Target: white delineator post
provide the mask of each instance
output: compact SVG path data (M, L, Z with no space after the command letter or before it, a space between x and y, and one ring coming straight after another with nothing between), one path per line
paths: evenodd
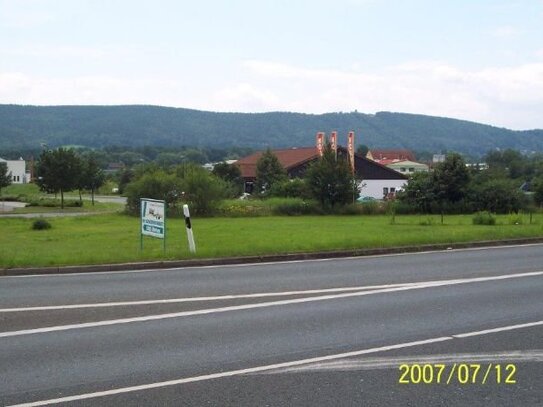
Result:
M187 234L188 241L189 245L189 249L191 253L195 253L196 251L195 243L192 228L190 217L190 214L188 205L184 204L183 207L183 211L185 222Z

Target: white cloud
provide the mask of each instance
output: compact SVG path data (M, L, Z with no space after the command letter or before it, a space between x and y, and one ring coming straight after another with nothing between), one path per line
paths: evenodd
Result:
M52 78L32 76L16 72L0 73L0 103L59 105L64 104L147 104L176 105L178 101L178 95L185 93L182 83L170 80L149 78L137 79L106 76L82 76L70 78Z
M11 46L0 49L0 55L9 56L18 56L38 58L90 58L95 59L102 58L107 55L112 55L119 51L108 47L101 48L95 47L88 47L64 45L60 45L54 46L42 44L33 44L35 45L16 46Z
M96 76L81 76L69 78L51 78L28 75L18 72L0 72L0 103L39 104L153 104L221 111L261 112L266 111L293 111L311 113L357 110L361 112L394 111L453 117L517 129L543 128L543 62L503 68L489 68L478 70L467 70L439 61L417 61L389 67L378 72L369 72L362 70L319 69L273 62L250 60L239 69L239 81L222 78L214 85L198 82L186 75L176 78Z
M56 17L51 11L51 4L48 5L42 1L32 0L4 1L0 1L0 26L18 29L24 29L42 25L55 21Z
M516 36L520 34L521 30L513 26L509 25L506 25L498 27L491 31L491 35L498 38L511 38Z
M248 61L245 65L252 76L252 89L262 95L273 89L273 98L267 101L260 99L259 106L249 110L292 110L319 113L333 111L350 111L355 109L365 112L373 112L383 110L399 111L453 117L514 128L543 128L542 108L543 102L543 64L532 64L506 68L491 68L470 72L439 61L416 61L390 67L378 73L319 69L313 69L263 61ZM250 100L238 101L238 107L250 107ZM268 109L262 109L261 105L267 105ZM236 106L229 107L235 110Z

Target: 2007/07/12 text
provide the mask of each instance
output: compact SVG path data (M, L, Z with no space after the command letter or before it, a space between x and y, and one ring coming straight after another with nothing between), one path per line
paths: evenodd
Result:
M474 363L454 363L453 365L439 364L418 364L403 364L399 366L399 384L458 384L462 385L475 384L516 384L516 373L517 369L514 364L491 364L486 365Z

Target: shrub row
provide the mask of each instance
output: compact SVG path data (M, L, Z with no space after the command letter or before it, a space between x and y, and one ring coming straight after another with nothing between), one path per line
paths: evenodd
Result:
M37 199L33 199L29 201L27 206L36 207L34 206L47 207L61 207L61 202L59 199L43 198L39 198ZM83 202L76 200L64 200L64 207L83 207Z

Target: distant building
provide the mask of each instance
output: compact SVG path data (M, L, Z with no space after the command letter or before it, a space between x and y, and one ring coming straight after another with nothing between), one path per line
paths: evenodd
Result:
M209 171L213 171L214 167L219 163L224 163L230 165L234 164L237 160L224 160L226 161L207 163L203 164L202 166Z
M7 164L8 173L12 179L12 183L17 184L23 184L31 182L31 176L29 172L26 172L26 162L21 158L18 160L7 160L0 158L0 162L3 162Z
M440 163L445 161L446 157L446 155L444 154L434 154L432 159L432 163Z
M361 197L371 197L376 199L380 199L393 196L397 190L401 190L407 182L407 176L371 160L359 154L355 154L355 175L359 185L360 193ZM279 161L286 171L290 178L302 178L309 165L319 159L319 153L316 147L305 147L277 150L273 150ZM257 152L241 159L235 163L240 169L242 177L245 183L245 192L249 193L253 193L253 186L256 179L256 164L263 152ZM347 157L347 149L343 147L338 147L338 155Z
M466 163L466 167L477 170L488 170L489 168L488 164L484 162L480 163Z
M407 175L411 175L417 172L429 172L429 166L423 163L416 162L408 160L399 160L401 161L393 160L386 163L383 159L380 163L403 174Z
M382 160L395 160L399 161L403 160L416 161L415 155L412 151L404 149L370 149L367 154L366 157L374 161L381 163Z
M124 163L120 162L111 162L110 164L109 162L104 172L106 174L114 174L124 170L126 167Z

